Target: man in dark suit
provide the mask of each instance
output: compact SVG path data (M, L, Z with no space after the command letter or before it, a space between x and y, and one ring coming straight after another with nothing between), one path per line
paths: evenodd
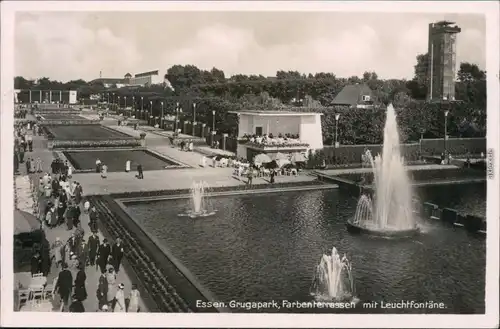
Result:
M143 168L141 164L138 164L137 168L138 174L138 179L142 179L144 178L143 173Z
M97 264L100 268L101 272L105 272L106 270L106 266L108 262L108 259L111 253L111 247L108 243L107 239L103 239L103 244L101 244L98 251L98 255Z
M96 258L100 243L99 237L94 233L89 237L88 242L89 243L87 243L89 251L89 261L91 266L94 266Z
M67 309L69 302L69 298L71 295L73 283L73 279L71 271L69 271L68 266L65 262L63 265L63 270L59 274L55 289L59 294L61 298L62 304L62 308Z
M113 264L112 264L114 268L116 273L118 273L120 268L121 262L124 252L124 250L122 242L120 238L117 238L115 243L112 248L111 253L113 261Z

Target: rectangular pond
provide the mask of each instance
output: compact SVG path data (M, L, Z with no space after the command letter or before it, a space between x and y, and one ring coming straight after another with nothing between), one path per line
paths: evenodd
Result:
M46 127L49 133L54 139L61 140L98 140L121 139L133 139L134 137L128 135L97 124L95 125L71 125L65 126L61 125Z
M423 221L424 233L414 239L392 240L352 235L346 231L345 222L354 215L357 199L339 190L328 190L230 196L209 198L209 202L218 213L210 217L192 219L178 216L189 208L189 199L125 203L128 211L139 225L182 262L203 286L214 294L219 301L312 301L310 289L314 272L323 254L329 253L334 246L351 260L357 296L362 301L395 302L403 300L421 302L432 301L445 304L445 309L358 309L354 312L380 313L484 313L485 279L485 239L468 234L464 229L454 229L435 222ZM462 190L461 204L483 202L485 196L479 188L475 190ZM417 192L423 198L444 192L423 188ZM259 310L266 312L308 312L307 309L296 310L271 308ZM323 312L343 312L330 309ZM447 186L450 192L457 187ZM245 309L232 309L236 313Z
M66 157L77 171L95 171L95 163L97 159L108 166L108 172L124 172L125 170L127 160L131 161L131 171L136 171L138 163L142 165L144 171L168 169L169 167L176 168L180 165L172 160L162 157L147 150L84 150L80 151L67 151L63 152Z

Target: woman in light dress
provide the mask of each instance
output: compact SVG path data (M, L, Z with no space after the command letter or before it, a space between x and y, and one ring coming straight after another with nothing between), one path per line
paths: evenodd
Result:
M125 173L126 171L127 173L130 172L131 168L131 161L129 160L127 160L126 163Z
M108 169L107 165L103 164L101 168L101 177L103 178L107 178L107 173Z
M140 293L138 289L137 288L137 284L132 284L132 288L130 292L129 301L129 306L127 312L139 312L140 310L139 302L140 298Z
M115 298L117 290L116 281L116 274L113 266L108 266L108 270L106 274L106 276L108 283L108 290L107 297L108 305L113 308L113 302Z
M72 177L73 167L72 169L71 165L68 165L68 170L67 177L70 178Z
M113 311L116 312L126 312L125 298L124 291L124 284L122 283L121 282L118 286L118 290L116 291L115 300L115 305Z
M204 156L202 156L201 161L201 165L204 169L206 166L206 157Z

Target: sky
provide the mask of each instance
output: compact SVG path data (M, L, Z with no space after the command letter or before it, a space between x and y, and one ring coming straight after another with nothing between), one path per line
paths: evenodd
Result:
M330 72L340 77L360 76L366 71L375 71L380 78L412 78L417 55L427 52L428 24L446 19L457 23L463 29L457 38L457 62L471 62L479 65L484 70L486 66L485 49L486 28L484 16L464 14L362 13L330 12L22 12L15 15L15 74L30 78L48 77L55 80L66 81L79 79L90 80L98 78L101 70L103 78L122 78L128 71L132 74L158 69L163 72L171 66L193 64L204 70L216 67L223 70L227 77L236 74L261 74L265 76L275 76L277 70L297 70L303 73Z

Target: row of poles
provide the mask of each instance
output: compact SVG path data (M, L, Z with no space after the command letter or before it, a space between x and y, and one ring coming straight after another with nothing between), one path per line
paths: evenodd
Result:
M183 112L179 102L177 101L175 111L176 115L175 124L175 132L178 128L179 113ZM195 127L194 123L196 123L196 108L197 104L193 102L193 130L192 135L195 136ZM163 127L164 111L164 103L165 102L161 101L161 110L160 123L160 127ZM212 131L215 131L215 116L216 112L214 109L212 112ZM145 97L141 96L141 113L147 113L144 110L144 98ZM135 96L132 96L134 111L135 113L136 109ZM113 97L112 100L112 104L116 104L115 93L112 93ZM127 96L123 96L125 101L124 108L128 107L127 106ZM107 103L110 104L110 95L111 94L107 93ZM151 110L153 106L153 101L149 101ZM121 96L118 94L118 103L120 103Z

